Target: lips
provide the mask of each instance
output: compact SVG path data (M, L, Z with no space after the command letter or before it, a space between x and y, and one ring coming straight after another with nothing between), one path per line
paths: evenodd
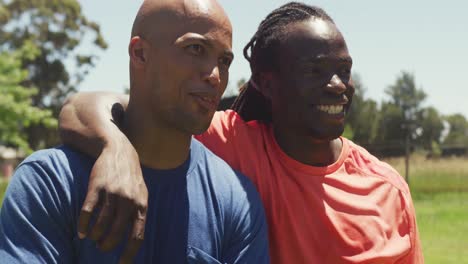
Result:
M339 103L341 104L322 104L312 105L313 109L317 111L322 117L334 122L337 122L342 123L346 114L347 109L346 104Z
M342 105L316 105L316 109L317 109L322 112L324 112L330 114L338 114L344 111L344 106Z

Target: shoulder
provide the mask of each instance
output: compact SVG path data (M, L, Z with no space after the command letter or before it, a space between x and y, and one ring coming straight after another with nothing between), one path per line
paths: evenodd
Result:
M25 159L18 167L15 176L19 180L24 180L36 182L40 181L50 185L57 186L57 184L68 185L81 177L85 178L88 176L94 162L91 158L66 146L60 146L58 147L41 150L34 153Z
M85 155L70 148L65 146L58 146L58 147L36 151L25 159L20 165L35 163L45 166L55 166L59 167L71 163L75 161L85 161L91 159Z
M214 115L210 127L207 131L207 133L212 133L216 131L223 131L227 132L232 131L238 131L244 129L252 129L254 130L261 126L261 122L255 120L247 122L243 120L243 118L236 112L232 110L226 110L224 111L217 111Z
M219 190L222 195L228 194L245 196L251 193L257 194L255 186L252 183L245 175L235 170L230 166L227 163L198 141L194 139L191 147L195 147L198 154L199 155L197 163L197 172L212 184Z
M8 186L3 205L6 209L4 210L10 210L12 221L21 221L22 226L30 223L39 224L45 230L55 223L59 223L65 228L65 222L72 223L74 218L75 206L78 198L77 194L78 186L86 184L82 180L88 176L83 172L86 170L87 164L83 162L77 163L73 160L86 160L84 156L65 147L59 147L48 149L35 152L23 161L16 170ZM55 219L54 222L47 223L49 226L42 226L44 219Z
M347 141L349 148L347 162L352 164L355 168L366 174L373 176L378 177L387 182L406 194L409 194L409 189L407 184L404 179L392 166L385 162L380 160L362 147L347 139L342 139Z

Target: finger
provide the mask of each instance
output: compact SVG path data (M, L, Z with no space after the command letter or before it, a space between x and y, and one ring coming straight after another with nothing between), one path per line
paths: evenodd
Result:
M103 251L109 251L114 248L121 242L128 225L130 224L131 216L134 215L134 210L128 210L130 202L126 202L116 208L115 213L115 219L109 232L102 237L99 243L99 249Z
M112 221L114 214L116 206L116 202L117 202L113 195L106 195L104 199L104 203L100 211L96 221L93 226L90 233L89 232L88 236L90 239L95 241L99 241L109 226Z
M133 225L131 232L129 236L129 240L123 252L119 262L121 264L131 263L133 259L136 255L144 239L145 228L146 216L146 208L139 208L136 213L136 218Z
M79 239L82 239L86 237L88 232L89 223L94 211L98 207L99 197L99 192L90 189L87 194L79 215L78 224L77 230Z

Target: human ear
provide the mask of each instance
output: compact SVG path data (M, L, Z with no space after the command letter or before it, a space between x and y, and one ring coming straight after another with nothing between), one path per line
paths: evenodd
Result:
M271 98L273 93L272 89L274 88L274 77L273 73L269 72L264 72L259 74L259 82L258 84L260 92L262 93L264 97L271 101Z
M143 67L147 61L147 43L143 39L138 36L134 36L130 41L128 51L129 51L130 61L134 66L139 67Z

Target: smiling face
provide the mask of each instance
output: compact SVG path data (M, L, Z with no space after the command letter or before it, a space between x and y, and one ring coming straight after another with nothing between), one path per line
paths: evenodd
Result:
M318 140L330 140L338 137L344 132L344 118L349 108L354 91L351 78L351 71L352 61L343 37L334 24L325 20L314 18L288 25L286 36L281 42L278 48L277 72L266 76L268 88L272 105L273 122L275 126L305 135L312 136Z
M230 22L221 7L215 1L202 1L183 1L178 4L169 4L171 8L166 8L156 14L151 14L155 19L151 20L152 24L143 36L134 36L130 45L130 52L132 58L132 45L137 48L133 53L136 58L137 63L133 63L133 71L139 85L134 86L144 87L139 101L145 103L139 107L146 107L151 113L159 126L164 125L171 128L175 128L191 134L198 134L204 132L208 127L222 95L227 85L229 75L228 70L233 58L231 50L232 34ZM138 66L138 48L140 44L145 49L145 59L142 65Z

